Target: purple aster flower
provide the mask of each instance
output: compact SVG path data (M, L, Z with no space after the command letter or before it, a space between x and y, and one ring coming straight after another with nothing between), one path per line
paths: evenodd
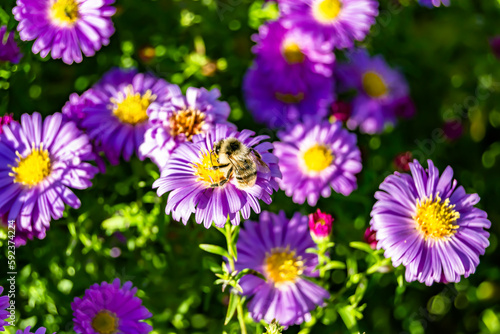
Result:
M10 318L10 312L6 310L10 305L9 298L7 295L1 296L3 292L4 288L0 285L0 331L4 331L5 330L4 326L8 326L10 323L4 320Z
M314 269L318 264L318 258L316 254L305 252L309 248L318 248L308 232L308 217L297 213L289 221L282 210L278 215L265 211L259 215L259 222L246 221L240 233L237 244L237 250L238 258L235 264L236 270L240 271L248 268L259 272L266 277L266 281L254 275L246 275L239 282L245 296L253 296L248 305L250 314L255 321L263 320L270 324L274 318L283 326L299 324L310 319L310 311L314 310L317 305L324 306L324 300L330 297L329 293L321 287L310 281L305 277L316 277L320 274Z
M262 70L258 66L254 66L248 70L245 76L243 86L247 106L257 121L267 124L271 128L280 128L292 123L300 122L309 119L321 120L328 114L330 106L334 99L334 93L333 80L322 75L306 72L298 78L294 72L283 73L281 77L274 77Z
M228 124L227 119L230 113L230 108L227 102L218 101L221 92L217 89L213 89L209 91L203 88L200 89L191 87L187 89L186 96L182 95L180 88L174 84L169 87L172 97L169 101L162 104L153 103L148 111L151 128L146 131L144 143L139 148L141 155L151 158L158 166L160 170L164 168L173 150L181 143L188 141L192 141L193 137L198 134L204 134L213 128L215 124Z
M431 160L428 160L428 170L424 169L415 159L410 165L411 175L396 172L385 179L380 186L380 191L375 193L376 202L371 213L371 228L375 230L378 243L377 248L385 250L384 256L391 258L394 268L402 264L406 267L405 279L409 282L417 280L429 286L436 282L459 282L462 276L467 277L474 272L479 262L479 255L483 255L488 244L489 233L483 229L491 226L485 211L474 207L480 200L478 194L467 194L462 186L457 186L457 181L453 179L453 170L449 165L441 175Z
M431 8L432 7L440 7L441 3L442 4L445 6L449 6L450 4L450 0L419 0L419 4L423 6Z
M315 242L319 243L329 239L330 235L332 231L332 226L334 219L330 214L324 213L317 209L317 212L308 215L308 222L311 236Z
M82 61L82 51L85 56L91 57L104 45L109 44L109 38L114 33L114 29L111 17L116 11L112 5L114 0L93 1L89 0L17 0L17 5L13 10L14 17L19 22L18 29L22 41L35 40L32 49L33 53L39 53L42 58L46 57L50 51L53 59L61 59L67 64L78 63Z
M127 162L135 151L142 158L138 151L139 147L144 141L145 132L150 126L148 119L148 109L153 102L161 104L171 99L171 93L167 82L150 74L138 73L134 70L125 70L116 68L111 70L104 75L100 81L82 95L79 100L77 96L70 97L70 101L65 105L65 115L76 122L80 124L80 128L84 130L95 143L96 151L103 152L112 164L117 165L122 156Z
M260 143L268 136L260 136L252 137L255 133L246 129L239 133L226 125L218 125L205 135L195 135L192 142L186 142L180 145L172 154L160 177L152 186L157 189L158 197L170 191L166 207L166 214L172 214L173 219L186 223L193 212L197 223L209 228L213 223L219 227L223 227L228 219L237 226L240 222L240 212L244 219L248 219L252 209L255 213L260 213L259 199L267 204L271 203L271 194L278 189L278 184L276 179L281 177L276 158L270 151L274 146L268 142ZM238 183L234 171L228 175L229 170L216 169L218 156L214 149L214 144L230 138L235 139L248 148L252 149L246 156L260 156L262 161L267 165L269 171L258 164L254 164L257 171L255 185L243 187Z
M111 284L102 281L101 285L96 283L86 290L83 298L76 297L71 305L73 312L74 330L76 333L89 334L95 334L99 333L104 334L112 333L135 334L146 334L152 331L153 327L142 321L153 316L142 303L141 299L135 296L137 289L132 287L132 282L126 282L122 287L120 279L116 278Z
M18 330L17 329L16 334L45 334L47 329L45 327L41 327L39 328L34 332L31 331L31 326L29 326L24 329L26 330ZM55 332L52 334L56 334Z
M396 115L406 115L411 116L412 111L405 110L413 105L408 100L409 90L405 78L397 71L392 69L387 65L382 56L370 57L366 50L362 49L358 49L349 53L350 61L346 64L342 64L337 67L337 75L339 82L339 90L345 91L346 90L355 89L359 92L352 102L352 114L350 118L347 122L347 126L351 129L356 129L359 125L361 132L370 134L381 133L387 124L396 124Z
M14 39L14 32L7 33L7 26L0 26L0 61L7 61L13 63L18 63L22 57L22 54L19 49ZM4 36L8 33L8 37Z
M252 37L257 44L252 51L257 55L256 62L261 70L267 72L272 72L273 75L280 76L289 72L294 72L294 74L299 80L306 73L310 72L319 74L329 77L332 75L333 65L335 57L332 51L324 44L317 43L313 31L308 31L300 28L286 21L274 21L259 27L259 33ZM275 78L272 80L279 80Z
M318 43L327 44L330 49L337 48L352 48L355 40L361 41L366 37L378 14L378 1L373 0L283 0L280 3L280 8L283 14L283 19L291 22L295 25L315 31L315 34L320 38Z
M360 172L362 168L360 151L356 144L357 140L356 135L342 128L341 122L330 123L326 121L319 123L313 123L297 124L289 130L277 133L281 141L274 143L275 148L274 152L279 160L279 166L284 178L280 181L280 188L285 191L286 195L292 198L295 203L302 204L307 199L308 205L315 206L320 196L327 198L331 195L331 189L346 196L358 187L355 174Z
M39 112L32 115L22 114L21 123L13 122L3 128L4 132L0 136L0 192L2 196L0 200L0 215L6 215L8 220L16 220L16 245L25 244L26 238L33 239L33 237L43 239L50 224L51 219L61 219L66 204L74 208L80 208L80 201L69 188L85 189L91 186L91 180L97 171L97 168L86 162L94 158L88 136L81 132L72 121L64 123L62 115L58 113L47 117L43 122Z
M5 114L5 115L0 117L0 134L4 133L3 132L3 129L2 129L4 125L7 125L14 121L13 115L11 114Z

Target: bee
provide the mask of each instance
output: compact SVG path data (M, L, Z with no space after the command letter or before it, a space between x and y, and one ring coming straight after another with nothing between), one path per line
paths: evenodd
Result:
M234 175L236 182L236 188L243 189L251 187L256 183L258 170L268 174L269 168L260 155L255 149L247 146L235 138L231 137L232 138L223 139L215 143L211 152L210 153L212 168L216 170L219 169L225 174L225 178L220 181L220 182L212 184L211 187L218 187L222 186L230 180L233 175ZM214 166L212 158L214 153L217 157L217 166Z

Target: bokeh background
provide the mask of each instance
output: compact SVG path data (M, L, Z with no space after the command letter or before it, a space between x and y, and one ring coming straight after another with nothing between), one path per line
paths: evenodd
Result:
M391 66L399 68L407 78L417 109L416 116L377 136L357 134L363 154L363 170L358 177L358 188L350 197L334 194L328 199L321 199L317 207L335 216L333 239L336 244L331 257L347 264L347 270L333 270L326 285L337 298L324 309L313 312L313 319L308 323L290 328L286 333L346 333L350 331L373 333L500 333L500 274L498 240L500 233L500 63L490 48L489 39L499 33L500 0L452 0L452 6L429 9L409 0L381 0L379 17L368 38L362 44L373 54L382 54ZM46 238L32 241L17 250L17 328L46 326L50 332L73 333L71 302L93 283L119 278L132 281L139 289L138 295L153 314L154 333L239 333L237 322L222 326L229 296L214 285L215 276L209 268L220 265L222 259L199 250L199 243L224 244L223 236L214 229L207 230L191 221L186 227L164 215L165 200L157 197L150 187L159 174L155 164L134 158L131 162L108 167L106 173L96 176L92 189L76 192L83 204L79 210L67 209L63 219L52 222ZM274 133L255 123L246 109L242 95L242 77L252 61L251 36L261 24L277 15L276 5L262 7L263 1L237 0L119 0L116 4L118 10L113 19L116 29L109 46L79 64L67 65L58 60L44 59L30 53L32 42L19 43L24 55L19 65L0 64L0 114L13 113L17 120L21 114L38 111L45 115L60 111L71 93L85 91L113 66L136 67L141 71L149 71L185 89L190 86L221 89L223 99L229 102L232 110L229 120L238 126L275 137ZM422 284L401 282L402 268L373 273L363 286L363 296L359 304L364 309L362 318L348 330L338 312L357 292L345 285L356 272L366 270L373 255L349 246L351 241L362 241L374 200L373 195L384 178L395 170L394 156L408 150L422 162L431 158L442 172L447 165L453 166L456 177L469 193L477 192L482 199L478 206L487 211L492 222L490 244L475 274L457 284L426 286ZM290 218L295 210L307 214L316 210L306 204L296 205L280 191L266 209L275 212L283 209ZM15 0L1 0L0 21L13 31L17 23L11 15ZM452 140L445 135L442 127L451 119L461 122L463 134ZM0 230L2 286L6 286L6 233ZM262 325L249 325L249 333L266 332Z

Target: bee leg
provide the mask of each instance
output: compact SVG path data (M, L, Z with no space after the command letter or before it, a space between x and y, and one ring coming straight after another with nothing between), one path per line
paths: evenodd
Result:
M224 164L226 165L222 165L214 166L212 164L212 170L216 170L227 167L230 165L228 164Z
M233 167L231 167L228 171L225 178L218 183L214 183L209 186L213 188L224 186L222 185L226 184L229 181L232 175L233 169Z

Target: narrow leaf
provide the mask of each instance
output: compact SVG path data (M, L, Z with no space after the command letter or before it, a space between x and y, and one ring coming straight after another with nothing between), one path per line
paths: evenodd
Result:
M219 246L207 244L200 244L199 247L206 252L218 255L225 257L229 257L228 252L223 248Z
M224 325L227 325L232 318L236 310L236 308L239 302L239 295L233 294L235 293L230 293L230 296L228 308L225 320Z

